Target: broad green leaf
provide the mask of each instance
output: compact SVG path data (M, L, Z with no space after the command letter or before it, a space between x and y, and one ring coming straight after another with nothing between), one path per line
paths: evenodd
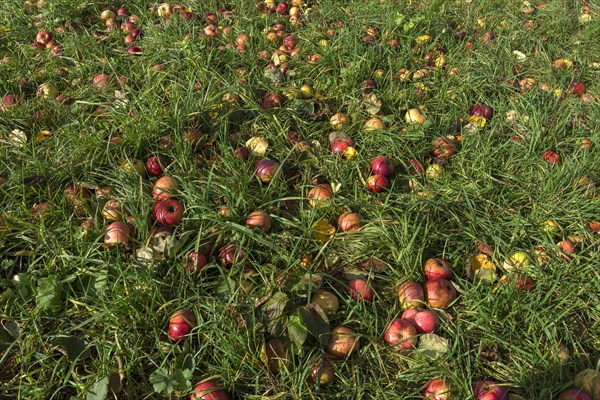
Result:
M108 394L108 390L109 378L107 377L103 377L92 385L88 391L86 398L88 400L105 400Z
M50 275L47 277L39 279L37 288L36 301L39 308L45 309L50 308L59 304L62 296L62 292L60 288L58 277L55 275Z
M321 307L315 304L309 304L308 306L298 307L298 314L303 324L311 335L317 339L323 346L327 344L328 335L330 331L330 325L327 317L321 308Z
M54 339L54 343L59 346L60 351L67 356L68 360L72 362L78 359L83 359L89 356L90 352L87 343L83 340L73 336L59 336Z
M438 358L442 356L448 352L450 347L450 342L449 340L435 334L429 333L431 334L425 334L420 336L417 351L429 357L434 358Z
M160 394L170 394L174 389L178 383L177 379L171 376L166 369L160 368L153 372L150 376L149 380L153 387L154 391Z
M308 332L306 327L303 324L299 316L295 315L291 317L290 316L287 326L288 333L291 340L298 346L302 346L306 340Z

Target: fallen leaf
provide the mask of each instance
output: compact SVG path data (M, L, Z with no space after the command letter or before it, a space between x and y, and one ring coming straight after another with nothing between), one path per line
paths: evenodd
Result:
M252 154L252 155L261 157L264 156L269 145L267 139L261 136L251 137L246 143L246 146Z

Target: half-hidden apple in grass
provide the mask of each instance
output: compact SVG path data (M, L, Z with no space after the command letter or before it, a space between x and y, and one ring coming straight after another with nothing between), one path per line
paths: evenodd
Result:
M431 379L426 385L422 393L426 400L453 400L456 398L452 393L453 386L449 380L443 379Z
M260 159L255 165L254 171L256 175L262 182L267 183L271 182L277 171L279 167L279 163L274 161L265 159Z
M398 295L401 307L405 309L422 306L424 303L424 294L423 287L419 283L411 281L407 281L400 285L398 289Z
M389 323L384 332L384 342L398 350L410 350L416 347L418 340L417 331L414 325L409 320L395 319Z
M146 162L146 168L149 174L153 176L160 176L164 173L164 168L166 165L166 159L161 156L150 156Z
M371 175L367 181L367 186L370 191L376 193L382 192L390 187L390 183L387 177L380 175Z
M338 219L338 226L341 231L346 232L353 232L361 229L363 225L364 218L358 213L343 213Z
M426 282L424 286L425 299L430 307L445 309L456 299L457 295L456 289L454 287L447 279L433 279Z
M102 209L102 214L106 222L110 222L119 221L123 219L123 211L121 202L115 199L109 199L105 204Z
M556 398L559 400L594 400L593 398L582 389L574 388L568 388L559 393L558 397Z
M131 229L127 223L118 221L120 222L112 222L107 228L105 232L104 239L104 243L107 248L109 248L120 245L124 246L128 246L131 233Z
M333 293L324 289L320 289L312 294L311 301L312 304L317 304L329 318L336 314L339 308L339 300L337 296Z
M324 206L328 204L331 199L333 198L334 194L332 187L328 184L319 184L309 190L307 194L308 202L312 207L320 206Z
M259 229L263 231L263 232L267 232L271 229L272 223L270 216L266 212L259 210L250 213L247 217L245 224L247 228L254 229Z
M381 175L387 177L391 177L394 171L394 167L392 162L385 156L381 155L374 158L371 162L370 167L373 174L377 175Z
M469 115L473 116L484 117L487 121L491 118L493 113L491 107L485 104L475 104L472 108L469 114Z
M152 191L152 198L157 201L161 201L166 200L171 198L175 192L179 187L179 185L174 177L168 176L161 176L156 182Z
M194 388L193 393L189 395L189 400L228 400L229 398L226 391L223 388L217 381L213 380L208 380L198 383Z
M172 198L165 200L159 201L156 205L154 209L154 216L156 221L161 224L168 225L177 225L182 222L184 211L184 207L182 203L178 200Z
M598 370L590 369L586 369L581 371L575 376L573 385L577 388L581 389L595 400L600 400L600 373Z
M370 131L385 130L386 128L385 124L384 123L381 119L377 118L373 118L368 120L364 123L363 129L366 131Z
M369 302L372 302L374 298L374 291L367 281L363 279L352 279L348 284L348 291L351 297L357 300Z
M520 271L526 269L532 265L531 259L527 253L522 251L517 251L510 255L508 259L503 262L502 268L507 272L513 272Z
M415 108L413 108L408 110L405 114L405 122L412 125L420 125L424 123L425 122L425 118L419 109Z
M327 347L328 353L334 357L340 359L348 358L360 349L360 343L358 335L351 329L343 326L338 326L331 331Z
M441 278L449 280L453 278L453 272L450 263L442 259L438 258L431 258L425 261L424 268L424 274L428 280Z
M268 368L271 372L279 372L283 369L285 369L290 360L289 359L285 347L283 343L280 339L272 339L265 343L265 352L266 364Z
M313 382L317 382L321 385L325 385L332 382L335 378L335 370L333 366L332 361L329 355L323 354L322 356L316 357L311 364L309 377Z
M509 396L507 387L501 386L497 383L493 381L487 380L481 380L473 383L472 387L474 398L477 400L508 400Z
M354 147L354 143L352 139L348 137L346 138L338 138L334 139L332 143L331 142L330 151L334 154L342 156L344 153L348 147Z
M560 155L557 152L553 151L545 151L547 152L543 153L542 158L543 160L550 164L557 164L561 163L562 159Z
M413 323L418 333L424 334L425 333L430 333L434 332L438 325L438 320L436 315L433 311L421 308L422 307L417 307L413 308L410 308L404 311L401 317L401 319L407 320Z
M196 273L201 272L208 263L208 261L205 255L201 253L194 250L188 252L186 257L186 261L184 266L186 271L192 273Z
M245 251L238 246L234 244L230 244L224 246L219 249L219 259L222 264L227 267L230 267L237 263L239 263L243 261L245 257Z
M186 340L186 336L189 335L192 330L196 325L196 318L194 314L189 310L181 309L172 314L169 320L168 334L171 339L179 342L183 342Z

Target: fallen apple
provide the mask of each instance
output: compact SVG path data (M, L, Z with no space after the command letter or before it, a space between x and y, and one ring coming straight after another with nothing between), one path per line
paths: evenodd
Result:
M217 381L213 380L208 380L199 383L194 387L193 392L189 397L189 400L228 400L229 398L226 391L223 388Z
M265 343L265 353L266 363L269 370L276 373L286 368L289 361L285 347L283 343L280 339L272 339Z
M187 255L185 265L185 270L191 273L198 273L202 271L204 267L208 264L208 260L204 254L191 250Z
M366 280L362 279L352 279L348 284L348 291L351 297L357 300L361 301L372 302L374 298L374 292L372 288Z
M229 267L233 266L235 264L239 263L243 261L245 257L245 253L243 249L234 244L230 244L225 246L224 246L219 249L219 257L220 261L224 266Z
M279 163L270 160L264 159L260 159L255 165L254 171L256 175L262 182L267 183L271 182L276 173L279 168Z
M456 397L452 394L453 386L449 380L443 379L431 379L426 385L422 393L427 400L452 400Z
M129 243L131 233L131 229L127 223L118 221L120 222L112 222L107 228L105 232L104 239L104 243L107 248L121 245L126 247Z
M418 340L417 331L414 325L410 321L401 319L395 319L387 325L384 334L384 339L385 343L393 347L397 350L411 350L416 347Z
M542 159L550 164L557 164L561 163L562 159L560 155L557 153L553 151L547 151L542 155Z
M438 325L438 320L436 315L433 311L424 309L420 307L416 307L414 308L410 308L404 311L401 317L401 319L407 320L413 323L418 333L424 334L425 333L430 333L434 332Z
M385 156L381 155L374 158L371 162L370 167L373 174L377 175L381 175L387 177L391 177L394 171L394 167L391 161Z
M398 295L400 302L400 304L403 309L407 309L413 307L418 307L424 305L424 293L423 288L420 284L416 282L409 281L402 283L398 289Z
M595 400L600 400L600 373L598 370L590 369L586 369L581 371L575 376L573 385L577 388L581 389Z
M316 357L311 364L309 378L314 382L318 381L320 385L325 385L331 383L336 377L334 368L330 356L324 353L321 357Z
M184 211L184 207L182 203L178 200L174 199L165 199L167 200L162 200L157 203L154 209L154 216L156 221L161 224L168 225L177 225L182 222Z
M343 213L338 219L338 226L341 231L346 232L353 232L361 229L364 224L363 221L364 220L363 216L358 213Z
M349 357L355 353L360 349L360 342L358 336L352 329L342 326L338 326L331 331L327 347L327 352L335 358L342 359Z
M426 282L424 286L424 292L426 300L430 307L445 309L456 299L457 295L456 289L454 287L447 279L433 279Z
M482 381L475 381L472 385L473 394L476 400L509 400L508 392L508 388L504 387L493 381L484 380Z
M450 264L446 261L442 259L438 258L431 258L426 261L424 265L424 273L427 279L429 280L441 278L449 280L453 278L453 272Z
M350 119L346 114L340 113L335 113L330 119L330 123L333 128L337 130L341 129L344 126L350 124Z
M196 324L196 320L195 316L192 312L188 310L183 309L177 311L170 316L169 323L168 334L171 339L180 342L184 342Z
M367 181L367 186L369 190L375 193L382 192L390 187L390 183L387 177L380 175L371 175Z
M271 229L272 223L270 216L266 212L259 210L250 213L247 217L245 224L247 228L254 229L259 229L266 233Z
M425 118L419 109L415 108L413 108L408 110L405 114L405 122L411 125L420 125L424 123L425 122Z
M337 296L333 293L324 289L320 289L312 294L311 301L312 304L317 304L329 318L335 315L339 308L339 300Z
M559 400L593 400L591 396L586 393L583 389L573 388L568 388L559 393L558 397L556 398Z
M319 184L309 190L307 194L308 203L313 207L320 206L320 207L328 205L330 200L332 199L334 195L332 187L328 184Z

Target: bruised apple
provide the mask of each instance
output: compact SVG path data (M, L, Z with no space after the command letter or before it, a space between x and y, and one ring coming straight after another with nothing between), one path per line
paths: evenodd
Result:
M162 176L156 181L152 191L152 196L155 201L160 201L168 199L172 197L174 192L178 187L178 183L173 177L167 176Z
M426 282L424 288L424 293L427 302L431 307L445 309L457 298L457 293L453 285L447 279L433 279Z
M402 284L398 289L398 295L400 302L401 306L405 309L413 307L418 307L424 304L424 292L422 287L419 283L410 281Z
M332 329L327 346L327 350L329 354L336 358L341 359L349 357L360 349L360 345L359 338L353 330L346 327L340 326Z

